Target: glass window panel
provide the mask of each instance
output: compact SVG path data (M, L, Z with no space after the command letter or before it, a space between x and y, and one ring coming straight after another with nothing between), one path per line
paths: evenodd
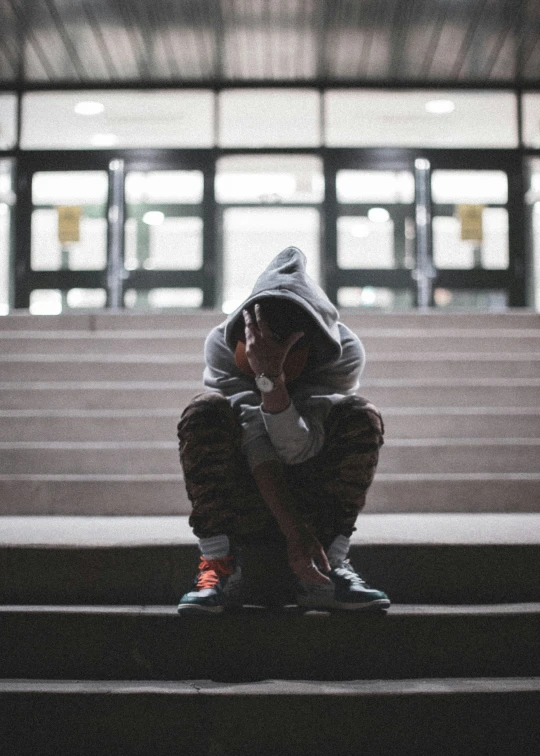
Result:
M10 241L11 209L15 202L15 198L12 188L12 171L13 161L6 159L0 161L0 315L8 313L9 305Z
M434 263L437 268L450 269L472 269L475 265L475 249L477 245L473 241L461 241L461 225L459 219L454 217L435 216L432 223L433 233L433 249Z
M41 289L30 292L30 299L29 310L31 314L38 315L52 315L61 314L62 310L62 293L57 290L51 290Z
M66 300L68 308L103 308L106 304L106 293L105 289L89 289L76 288L68 290Z
M340 203L368 203L372 202L395 203L404 203L409 204L414 201L415 186L413 172L405 171L342 170L337 172L336 182L337 198Z
M203 171L163 171L138 172L134 171L127 174L125 184L125 195L127 204L169 204L182 203L189 204L202 202L203 194Z
M540 312L540 159L534 158L529 161L530 175L530 187L526 196L528 202L531 206L531 222L532 226L531 230L533 266L532 277L533 275L532 288L535 309Z
M0 94L0 149L10 149L16 146L17 134L17 95L10 93Z
M516 95L511 92L437 90L393 91L359 90L329 90L325 94L325 143L329 146L389 146L497 148L518 146Z
M195 90L111 91L95 90L76 92L35 92L24 95L21 144L24 149L72 149L168 147L210 147L214 145L214 93L207 90Z
M108 186L107 174L103 171L68 171L64 172L39 172L34 174L32 184L32 199L34 207L32 214L31 235L31 266L33 270L57 270L61 269L84 270L99 270L106 267L107 239L106 205ZM66 230L61 214L64 207L70 207L80 214L79 219L69 230L70 241L59 241Z
M345 269L370 269L377 268L390 269L395 267L394 242L394 224L391 219L385 222L372 222L366 217L357 217L346 216L338 218L338 267Z
M320 95L316 90L304 89L260 89L248 90L236 89L221 92L219 96L219 145L223 147L270 147L319 146L321 142L320 127Z
M96 205L105 205L107 201L108 185L108 177L105 171L52 171L48 172L38 172L34 174L32 182L32 201L34 205L77 205L81 204Z
M438 204L505 204L508 199L508 182L507 175L504 171L435 170L432 174L432 197L434 202Z
M299 203L318 203L324 200L324 183L322 162L320 158L308 155L284 156L256 155L225 156L217 161L217 167L215 191L217 201L221 203L235 203L246 202L266 204L273 204L290 202Z
M525 93L522 100L523 106L523 138L525 146L537 149L540 148L540 94L536 93Z
M31 292L30 297L30 305L29 309L31 314L40 315L52 315L59 314L71 309L89 309L104 308L106 304L106 299L107 295L105 289L89 289L73 288L65 292L58 290L39 289Z
M58 211L54 209L37 209L32 212L31 237L31 270L58 270L62 269L79 270L100 270L106 268L107 242L107 224L105 218L81 217L79 242L61 243L58 239Z
M201 217L189 217L163 216L157 224L146 224L142 218L130 218L125 223L125 252L124 265L127 270L134 270L138 268L170 270L197 270L202 267L203 255L203 223Z
M477 309L481 311L495 312L505 310L508 305L507 291L501 290L452 290L437 288L434 291L434 297L435 307L440 309L453 310L465 309L466 310Z
M461 223L458 217L444 216L434 216L433 221L433 239L434 263L437 268L446 269L471 269L477 267L488 269L507 269L509 262L508 220L508 214L505 208L484 208L482 212L482 241L461 240Z
M505 208L485 208L482 213L483 219L483 239L481 247L481 259L482 267L488 269L506 269L509 265L509 232L508 213Z
M387 288L366 286L367 287L341 287L338 291L338 306L344 308L371 308L387 310L406 310L414 308L413 293L407 290L395 290Z
M162 224L150 226L149 255L143 266L148 269L191 270L199 270L202 266L202 237L203 223L200 217L166 217Z
M224 211L224 283L223 308L224 312L232 312L249 294L258 276L275 256L283 249L291 245L299 247L307 257L307 271L314 280L319 281L319 248L320 220L318 210L311 208L230 208Z
M203 293L201 289L197 288L158 288L147 291L139 291L132 289L127 290L124 295L124 303L127 308L132 309L155 309L178 308L197 308L202 306L203 298Z

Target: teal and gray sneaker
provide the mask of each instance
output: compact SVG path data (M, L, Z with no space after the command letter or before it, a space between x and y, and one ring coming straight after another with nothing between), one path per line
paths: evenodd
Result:
M199 572L194 582L194 588L182 596L178 605L178 612L193 612L220 613L224 611L225 606L232 603L233 586L238 586L240 578L240 569L232 555L222 558L209 560L202 557L199 566Z
M390 601L386 593L369 587L365 581L354 569L348 560L345 560L338 565L333 567L328 575L333 585L321 585L309 583L302 581L297 596L297 602L300 607L310 609L331 609L354 610L386 611L390 606Z

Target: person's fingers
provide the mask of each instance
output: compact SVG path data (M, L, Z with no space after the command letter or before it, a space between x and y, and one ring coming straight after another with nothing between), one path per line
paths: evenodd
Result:
M331 569L327 556L322 546L319 546L315 559L317 563L323 572L330 573Z
M260 305L256 303L255 308L255 315L258 327L260 331L264 338L275 338L270 328L263 315L262 309Z
M323 575L317 567L312 563L305 566L301 579L307 582L312 583L323 585L327 584L331 584L331 580L327 576Z
M323 575L315 565L311 559L307 561L303 559L299 559L291 563L291 567L298 578L309 583L322 584L331 584L330 580L327 576Z
M245 309L243 312L245 326L246 344L248 339L248 338L252 339L256 332L256 326L249 311Z

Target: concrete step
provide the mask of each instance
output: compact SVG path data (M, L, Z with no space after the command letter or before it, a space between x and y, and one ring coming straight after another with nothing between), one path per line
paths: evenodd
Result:
M202 356L203 345L212 323L196 327L180 324L173 330L138 329L93 331L87 330L0 330L0 345L2 354L53 354L72 353L77 354L128 355L133 354L150 355L155 353L165 355L180 355L188 351ZM392 353L397 352L427 354L461 352L471 357L480 352L484 354L515 353L520 354L537 353L540 349L540 317L537 328L453 328L449 327L431 328L397 326L392 328L378 327L366 327L359 323L349 322L350 327L358 334L365 346L369 356L373 353Z
M380 681L320 682L267 680L242 684L201 681L71 681L7 680L0 682L0 738L16 756L62 756L106 754L169 756L173 754L239 756L276 756L325 756L329 753L350 756L361 754L416 756L420 753L471 756L502 753L513 756L536 753L540 734L540 680L536 678L472 678L468 677Z
M124 680L149 679L173 680L200 679L235 681L274 679L335 681L443 677L497 677L540 676L540 604L510 604L489 606L394 605L386 615L318 612L307 614L292 605L280 611L248 608L209 618L179 616L175 606L0 606L1 667L4 678Z
M133 381L166 381L185 380L202 381L204 366L201 352L170 355L162 354L145 354L105 355L94 353L28 354L11 354L0 356L0 373L3 382L34 381L125 381L127 376ZM463 352L453 353L431 353L391 352L387 353L369 352L364 378L368 380L398 376L402 379L443 378L447 379L504 378L517 379L540 378L540 353L502 353L495 355L478 353L470 356Z
M0 382L0 408L5 409L135 409L167 408L178 407L180 412L195 394L203 390L202 381L155 381L139 382L118 380L109 382L103 381L36 381ZM540 379L498 379L494 378L474 379L393 379L364 379L358 392L380 407L384 413L385 407L452 407L534 407L540 405Z
M72 605L76 604L113 605L176 605L179 597L191 585L198 562L197 542L185 517L4 517L0 523L0 604ZM400 604L509 604L538 602L540 578L540 514L363 514L359 517L351 548L352 561L371 584L387 591L393 602ZM294 600L284 552L275 546L243 548L243 566L247 598L260 598L261 585L268 594L276 584L282 593L274 598Z
M73 313L54 316L36 316L24 311L15 311L9 315L0 317L0 330L88 330L92 331L137 330L171 330L182 327L212 327L224 319L226 315L216 310L185 310L173 312L110 312L102 310L91 313ZM476 328L518 328L535 329L540 328L540 314L523 308L496 313L488 313L475 311L446 313L438 312L406 312L392 313L342 308L341 313L342 321L355 327L372 328L455 328L459 329Z
M87 474L32 474L0 475L0 515L165 515L188 514L190 510L181 474ZM540 473L491 473L450 473L414 474L378 473L368 495L366 511L378 513L423 512L540 512Z
M180 413L179 409L157 409L93 410L41 409L0 410L0 441L123 441L170 441L175 435ZM461 407L403 408L390 407L384 409L384 419L387 438L510 438L540 438L540 407L470 407L465 410Z
M176 441L128 441L107 442L0 442L0 475L38 474L174 474L179 471L178 445ZM379 458L378 473L418 474L449 473L540 473L540 438L472 439L390 439L386 441ZM174 426L170 435L174 439Z

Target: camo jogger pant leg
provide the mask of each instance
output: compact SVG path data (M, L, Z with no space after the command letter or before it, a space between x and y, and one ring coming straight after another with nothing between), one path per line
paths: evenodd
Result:
M230 404L221 394L213 392L197 395L184 411L178 426L180 457L187 493L192 505L190 524L198 538L224 534L239 542L281 540L281 535L274 519L259 492L241 449L241 430ZM301 464L286 466L287 480L296 500L299 513L304 520L312 525L323 546L327 547L336 535L342 534L348 536L354 531L357 515L365 505L366 495L375 475L380 449L383 443L384 427L379 411L369 401L357 396L345 398L331 409L325 425L326 435L324 446L319 454Z

